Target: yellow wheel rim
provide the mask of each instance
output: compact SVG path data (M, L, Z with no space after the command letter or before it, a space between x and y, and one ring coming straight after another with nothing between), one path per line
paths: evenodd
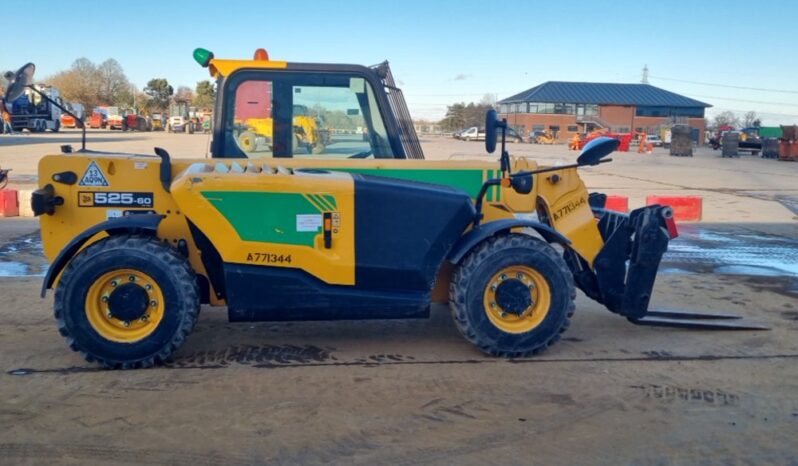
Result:
M505 332L515 334L528 332L540 325L548 313L551 303L551 290L548 283L542 274L528 266L514 265L501 270L491 277L485 289L483 302L485 311L489 319L496 327ZM528 306L522 309L502 307L503 298L502 294L510 291L507 287L511 284L513 291L522 302L529 302Z
M154 332L163 318L165 305L163 292L154 279L148 275L140 271L132 269L118 269L104 274L92 283L86 296L85 311L89 322L96 332L108 340L121 343L132 343L142 340ZM124 297L118 294L130 291L135 294L137 299L143 303L141 309L136 309L132 316L129 309L124 313L111 307L115 304L120 304Z
M255 149L255 135L250 132L243 132L239 137L239 143L242 149L246 152L253 152Z

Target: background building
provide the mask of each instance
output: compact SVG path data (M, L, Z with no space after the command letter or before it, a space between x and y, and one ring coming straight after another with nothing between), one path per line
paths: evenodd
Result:
M551 130L562 143L571 138L574 133L583 133L602 128L615 132L624 133L635 131L661 135L663 130L675 124L688 124L691 128L691 136L697 143L703 143L706 128L705 109L711 105L646 84L585 83L549 81L498 102L500 115L507 120L509 125L526 136L533 132Z

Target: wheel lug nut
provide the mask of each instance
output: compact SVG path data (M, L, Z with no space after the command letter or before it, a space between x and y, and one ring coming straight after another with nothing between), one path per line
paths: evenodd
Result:
M134 282L136 279L137 278L133 275L130 275L128 278L128 279L130 282Z
M101 301L105 303L108 302L109 299L108 296L102 296L101 299Z
M109 312L108 314L107 312L107 318L109 319L113 319L113 314Z
M533 290L535 288L534 284L531 284L527 287L531 290Z
M500 316L503 318L506 318L507 317L507 313L505 312L501 312Z
M145 290L149 291L152 290L152 285L148 284L147 284L144 286Z
M491 302L491 304L490 304L492 308L496 308L496 304L495 302Z
M492 291L496 291L498 287L496 284L493 284L491 287Z
M520 280L523 280L525 278L524 274L519 272L519 273L516 274L516 278Z
M154 300L150 301L151 308L152 307L156 307L158 303L157 302L156 300Z
M508 278L506 274L502 274L500 277L501 280L506 280Z
M111 287L116 287L118 284L119 283L115 280L110 283Z
M128 327L130 326L130 322L128 321L124 321L123 323L124 327Z
M139 319L143 322L147 322L149 318L149 316L148 315L144 315Z

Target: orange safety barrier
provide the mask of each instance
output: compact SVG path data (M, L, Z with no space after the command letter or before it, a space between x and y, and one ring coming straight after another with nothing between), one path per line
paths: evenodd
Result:
M19 215L18 191L14 189L0 189L0 217L15 217Z
M626 213L629 211L628 204L628 199L626 196L622 196L608 195L606 200L605 209L619 212Z
M702 218L702 198L699 196L648 196L646 199L646 205L651 205L655 204L666 205L672 207L674 212L674 218L678 221L700 221Z

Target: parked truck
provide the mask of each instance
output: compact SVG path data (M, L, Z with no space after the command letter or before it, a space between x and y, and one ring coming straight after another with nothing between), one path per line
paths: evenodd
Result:
M61 126L60 118L62 113L59 108L30 89L26 89L24 93L10 104L11 124L14 131L28 130L32 132L43 132L47 130L58 132ZM35 85L37 90L44 93L49 99L63 105L59 90L53 87L41 85Z

